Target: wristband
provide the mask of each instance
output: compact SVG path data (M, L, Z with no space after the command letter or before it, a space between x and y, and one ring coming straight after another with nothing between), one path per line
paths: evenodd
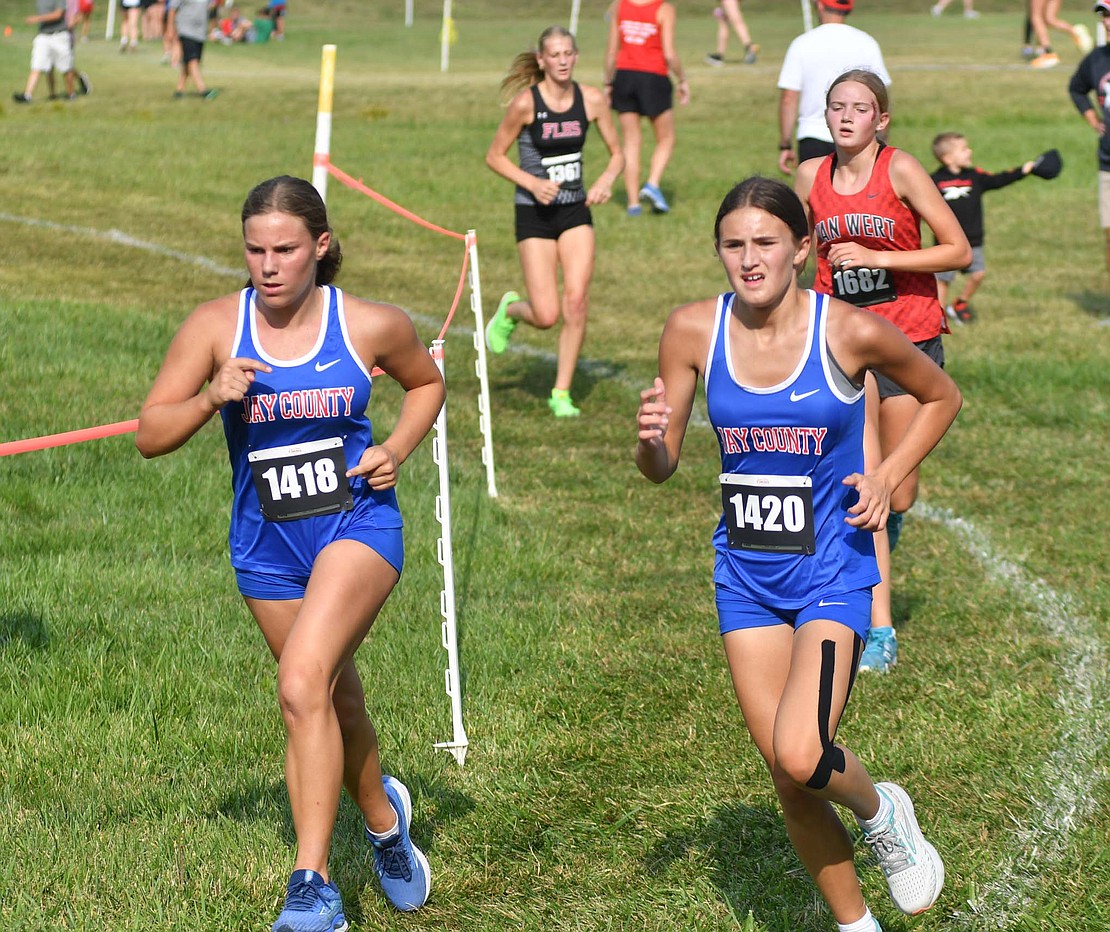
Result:
M788 151L792 149L792 143L779 143L779 151Z

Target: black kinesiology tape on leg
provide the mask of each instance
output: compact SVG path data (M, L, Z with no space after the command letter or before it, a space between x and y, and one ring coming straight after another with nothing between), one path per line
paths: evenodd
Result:
M822 654L819 691L818 722L822 747L822 755L813 774L806 785L809 789L822 790L826 788L833 772L844 773L846 764L843 750L833 743L831 731L832 703L833 699L836 645L833 640L823 640L822 645Z

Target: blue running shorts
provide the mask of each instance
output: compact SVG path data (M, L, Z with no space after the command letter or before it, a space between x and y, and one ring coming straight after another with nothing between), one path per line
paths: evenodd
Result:
M807 622L821 619L834 621L850 628L865 642L870 628L872 589L868 588L839 593L827 594L799 609L783 609L752 601L735 591L716 585L716 603L719 620L719 630L722 635L730 631L786 624L796 629Z
M245 597L263 600L290 600L303 598L308 581L309 575L269 573L235 569L238 590ZM368 546L389 563L400 575L403 569L404 559L403 528L349 528L338 540L355 540Z

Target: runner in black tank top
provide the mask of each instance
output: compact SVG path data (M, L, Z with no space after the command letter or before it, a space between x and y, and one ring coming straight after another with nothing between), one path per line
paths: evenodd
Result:
M561 113L550 109L544 100L538 84L531 87L535 119L518 137L518 146L521 168L530 175L552 181L560 185L553 204L558 205L585 202L586 194L582 178L583 160L582 156L589 124L582 92L578 84L573 82L574 98L571 107ZM518 185L514 200L516 204L536 205L537 202L530 192Z
M526 299L515 291L505 292L486 329L486 344L493 354L503 353L519 320L539 329L549 329L562 319L554 386L548 404L555 417L571 417L581 413L570 397L571 384L584 337L594 257L594 234L589 206L607 202L623 166L623 157L604 93L597 88L574 83L572 76L578 53L574 38L564 27L551 26L541 35L536 49L516 56L501 87L513 96L486 154L486 165L515 185L516 237L523 271ZM584 182L582 152L589 123L594 122L609 152L608 164L591 186ZM515 141L519 147L519 165L507 154Z

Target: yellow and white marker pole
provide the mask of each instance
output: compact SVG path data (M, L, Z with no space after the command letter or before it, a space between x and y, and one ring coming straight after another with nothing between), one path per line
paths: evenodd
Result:
M326 203L328 173L327 169L330 159L330 145L336 57L336 44L323 45L315 142L314 149L312 183Z

